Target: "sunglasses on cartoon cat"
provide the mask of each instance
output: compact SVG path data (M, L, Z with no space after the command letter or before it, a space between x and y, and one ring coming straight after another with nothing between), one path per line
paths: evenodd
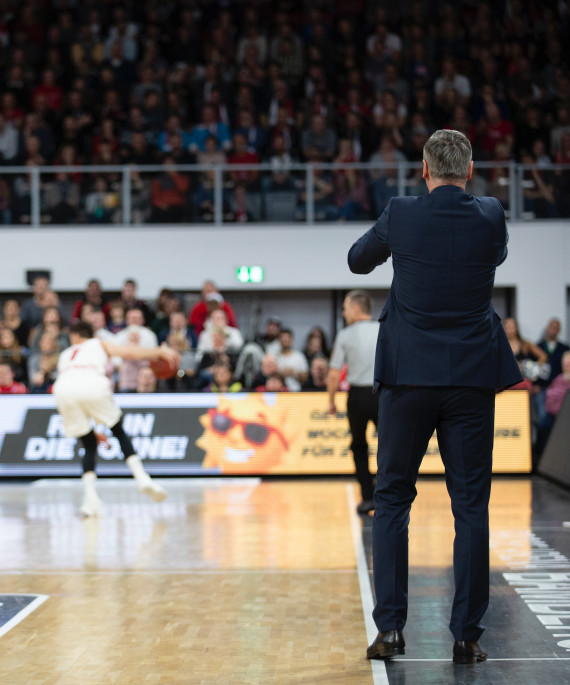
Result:
M280 430L268 424L249 421L245 421L232 417L228 414L219 412L215 409L209 409L208 414L211 420L211 427L213 431L221 435L226 435L233 427L237 426L241 427L244 439L251 444L258 446L264 445L267 441L272 433L275 433L281 441L286 450L288 447L288 443Z

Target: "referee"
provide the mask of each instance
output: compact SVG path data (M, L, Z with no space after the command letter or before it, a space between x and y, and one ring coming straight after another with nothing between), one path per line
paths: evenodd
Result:
M360 485L362 500L357 507L358 514L366 514L374 509L373 495L374 491L373 477L369 470L369 451L366 435L367 424L371 420L377 428L378 418L378 394L373 392L373 380L375 353L380 323L371 320L372 301L368 294L361 290L353 290L346 295L343 305L343 315L348 327L340 331L335 339L327 381L327 389L329 397L329 414L336 414L335 395L339 388L342 366L347 365L347 381L350 386L347 403L347 416L352 437L351 448L354 460L357 479Z

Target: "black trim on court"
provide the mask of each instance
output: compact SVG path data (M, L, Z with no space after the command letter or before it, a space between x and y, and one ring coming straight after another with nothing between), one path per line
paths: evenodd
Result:
M564 628L548 629L539 619L535 610L541 599L525 601L516 583L509 583L504 574L528 572L523 569L516 570L508 567L491 569L490 605L483 621L487 628L480 643L488 653L488 662L466 665L454 665L451 660L453 639L448 627L453 593L453 568L423 568L410 565L408 621L404 633L406 641L406 655L386 664L389 685L444 684L442 683L489 685L503 684L532 685L539 683L570 684L570 564L563 559L570 560L570 528L564 528L561 522L570 520L570 490L535 475L531 479L532 499L531 528L528 532L539 551L540 567L528 571L535 574L562 573L568 578L565 587L550 593L551 597L559 592L566 598L558 606ZM363 518L363 539L373 594L372 571L372 516ZM548 554L554 559L549 567Z

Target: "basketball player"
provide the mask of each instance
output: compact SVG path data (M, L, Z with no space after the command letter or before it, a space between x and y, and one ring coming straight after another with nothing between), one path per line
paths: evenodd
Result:
M166 347L146 348L131 346L124 346L94 338L92 325L85 322L78 322L70 327L69 335L71 346L61 353L58 363L58 376L53 388L53 394L64 424L66 436L80 439L84 447L83 470L84 496L80 511L83 516L97 516L101 510L101 501L96 491L95 463L98 443L107 443L106 437L94 432L91 420L107 426L118 441L124 456L141 492L148 495L155 501L162 501L166 496L166 491L152 480L145 471L142 464L122 426L122 412L114 402L110 382L105 373L110 357L119 357L132 360L149 359L161 359L178 365L178 353Z

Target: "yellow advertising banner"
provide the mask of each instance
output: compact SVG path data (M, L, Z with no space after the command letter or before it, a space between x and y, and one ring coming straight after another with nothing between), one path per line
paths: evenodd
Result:
M346 414L346 393L337 394L337 415L327 413L328 401L327 393L252 393L235 395L220 395L218 404L199 417L204 431L195 444L205 453L202 466L206 470L227 474L271 474L275 475L352 474L354 470L350 447L350 436ZM531 466L529 395L526 391L508 391L497 395L496 408L493 471L497 473L530 473ZM439 474L444 472L435 435L433 436L420 470L424 474ZM370 449L370 469L376 471L376 437L374 426L370 424L368 434Z

